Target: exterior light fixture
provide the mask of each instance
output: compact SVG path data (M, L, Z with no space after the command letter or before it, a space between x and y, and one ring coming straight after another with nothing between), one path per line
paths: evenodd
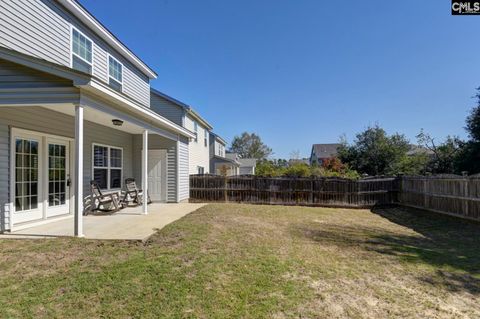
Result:
M121 126L123 125L123 121L119 119L113 119L112 121L113 125L117 126Z

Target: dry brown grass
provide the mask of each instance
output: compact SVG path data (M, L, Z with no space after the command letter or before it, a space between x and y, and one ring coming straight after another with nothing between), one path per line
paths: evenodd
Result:
M166 227L144 245L125 242L109 242L68 239L48 240L0 241L0 309L5 309L5 317L113 317L242 318L480 318L480 225L448 217L400 208L364 210L224 204L207 206Z

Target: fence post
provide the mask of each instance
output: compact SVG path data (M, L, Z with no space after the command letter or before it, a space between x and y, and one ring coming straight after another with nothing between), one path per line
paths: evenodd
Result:
M403 192L404 176L403 174L400 175L396 177L398 183L397 183L396 196L396 203L401 203L403 200L402 196Z
M310 193L309 200L310 204L313 204L314 202L313 198L314 194L313 195L314 191L315 176L312 176L310 180Z
M468 186L469 182L468 177L465 176L464 179L464 199L462 200L463 204L464 214L466 216L468 216L468 201L470 197L469 194L469 190Z
M425 208L429 207L427 205L428 202L427 197L427 177L424 177L423 180L424 180L423 187L424 204L424 206L423 204L424 208Z

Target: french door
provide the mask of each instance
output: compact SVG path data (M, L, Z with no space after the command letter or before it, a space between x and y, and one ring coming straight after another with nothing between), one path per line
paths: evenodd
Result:
M46 217L58 216L69 212L69 142L56 139L47 138L47 154L46 154L48 166L46 169L47 174L46 183Z
M42 193L40 173L42 165L41 156L42 158L42 139L36 136L27 134L13 136L13 147L15 151L13 162L14 162L14 182L13 186L14 194L14 212L13 217L15 223L19 223L43 218Z
M69 203L70 162L69 140L16 129L12 129L12 167L12 186L14 202L13 209L13 223L15 224L44 219L70 213Z

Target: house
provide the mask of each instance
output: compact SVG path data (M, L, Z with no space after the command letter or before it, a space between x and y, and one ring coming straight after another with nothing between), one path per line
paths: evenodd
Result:
M257 160L252 158L241 158L238 160L240 164L239 170L239 174L242 175L254 175L255 173L256 164Z
M126 177L134 177L155 201L179 202L189 198L189 139L196 139L195 145L208 146L207 134L191 123L181 125L160 115L151 108L150 81L158 75L75 0L71 0L0 1L0 108L0 231L12 230L73 216L75 236L83 236L82 220L84 197L90 193L89 182L94 179L105 192L120 192ZM142 212L147 213L148 208L144 203ZM203 167L209 167L207 158Z
M174 123L183 127L194 133L194 137L189 145L189 174L206 174L210 173L210 141L209 143L210 131L214 128L204 119L190 106L178 100L152 88L150 92L150 102L152 110L170 120Z
M240 158L239 154L235 153L227 152L225 155L225 159L231 162L232 164L228 168L226 176L235 176L240 174L240 167L241 163L240 162Z
M226 141L218 135L212 132L210 134L210 173L217 175L223 175L228 176L237 175L239 171L240 163L236 158L230 157L232 156L227 157L226 150Z
M341 145L342 144L335 143L332 143L328 144L313 144L312 147L310 159L310 165L321 165L325 159L327 159L335 157L338 155L338 149Z

